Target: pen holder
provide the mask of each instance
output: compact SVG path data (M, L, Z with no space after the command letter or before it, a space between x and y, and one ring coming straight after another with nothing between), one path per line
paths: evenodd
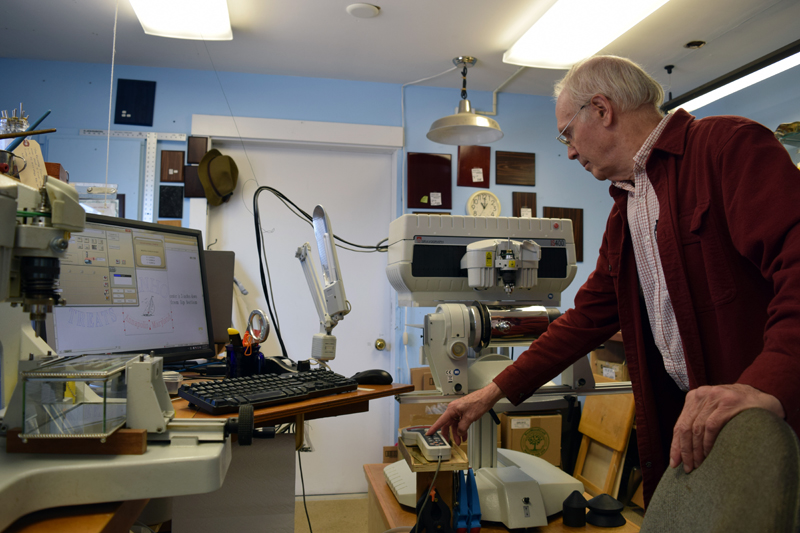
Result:
M226 360L226 377L230 378L239 377L244 377L259 374L259 367L260 353L257 345L252 345L252 355L245 355L243 350L238 350L231 344L225 345L227 357Z

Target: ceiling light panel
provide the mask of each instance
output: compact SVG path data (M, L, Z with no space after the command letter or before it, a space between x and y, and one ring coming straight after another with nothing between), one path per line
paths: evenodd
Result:
M595 0L559 0L503 55L503 62L536 68L567 69L577 62L598 52L652 13L665 4L669 0L615 0L600 4Z
M229 40L233 38L227 4L227 0L129 0L146 34L172 38L214 41Z

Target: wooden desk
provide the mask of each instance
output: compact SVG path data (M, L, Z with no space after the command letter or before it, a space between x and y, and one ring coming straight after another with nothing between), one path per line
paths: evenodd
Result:
M4 533L49 533L53 532L68 533L115 533L129 530L143 510L148 500L134 500L122 502L114 502L55 508L35 512L20 518L6 529Z
M376 399L413 391L414 385L398 384L389 385L362 385L355 391L327 396L255 410L254 416L256 426L272 425L295 422L296 415L303 415L308 420L364 412L369 410L369 401ZM175 418L196 418L235 417L238 413L230 413L222 415L211 415L196 408L190 408L188 402L183 399L172 401L175 411Z
M399 504L385 481L383 470L388 464L366 464L364 468L368 484L368 533L380 533L398 527L415 525L415 514ZM629 522L624 526L613 528L601 528L587 524L585 527L577 528L564 526L560 514L546 526L527 530L551 533L583 532L592 533L633 533L641 531L639 527ZM501 524L493 522L482 523L481 531L487 533L507 533L511 531ZM587 495L587 499L592 497Z

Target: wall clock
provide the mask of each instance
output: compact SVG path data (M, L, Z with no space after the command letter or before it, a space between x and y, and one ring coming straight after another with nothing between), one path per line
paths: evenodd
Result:
M468 215L475 216L489 216L500 217L501 205L499 199L494 193L486 190L480 190L471 195L467 202L466 210Z

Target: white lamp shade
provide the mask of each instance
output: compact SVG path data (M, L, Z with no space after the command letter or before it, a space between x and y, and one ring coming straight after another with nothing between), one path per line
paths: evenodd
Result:
M427 134L427 139L441 144L456 145L474 145L487 144L501 139L504 135L496 121L490 118L473 112L469 101L465 99L460 102L458 113L435 120Z

